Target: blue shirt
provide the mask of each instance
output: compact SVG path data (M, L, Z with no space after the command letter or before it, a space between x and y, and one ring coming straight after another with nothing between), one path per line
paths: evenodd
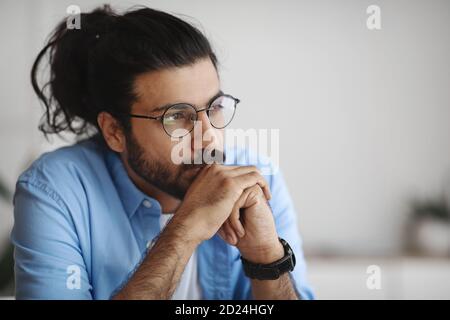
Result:
M108 299L124 286L147 254L147 246L160 232L161 207L158 201L141 192L130 179L118 154L109 149L94 138L44 154L18 177L14 199L14 211L15 221L11 239L15 247L16 299ZM216 235L209 240L202 242L197 249L199 282L204 299L252 299L250 280L244 275L238 250ZM313 294L306 281L306 267L301 246L301 239L297 228L296 213L281 173L265 176L270 185L272 196L270 202L279 236L287 240L293 249L298 263L291 275L302 298L313 298ZM254 164L260 167L259 158L246 151L230 148L227 152L227 159L233 159L236 165Z

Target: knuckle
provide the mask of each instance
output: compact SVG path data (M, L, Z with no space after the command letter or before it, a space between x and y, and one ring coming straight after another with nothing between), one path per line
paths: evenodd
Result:
M251 187L252 189L251 191L256 194L262 194L262 190L260 186L259 185L255 185Z
M250 196L255 198L259 198L264 196L263 192L260 186L258 185L254 185L256 186L252 186L249 191L250 191Z
M234 186L234 182L232 178L228 177L224 177L222 182L224 187L227 188L233 188Z
M222 170L221 170L217 172L217 177L224 180L227 179L228 175L227 177L226 171Z
M261 178L260 177L260 174L258 172L254 172L254 171L250 173L252 177L252 178L257 179Z

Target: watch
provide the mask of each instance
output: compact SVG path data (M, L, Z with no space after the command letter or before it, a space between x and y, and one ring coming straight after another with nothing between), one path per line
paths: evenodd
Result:
M279 237L279 240L283 246L284 250L284 256L280 259L272 263L268 264L259 264L253 263L245 259L241 256L244 271L247 277L254 279L263 280L275 280L279 278L284 273L293 271L296 263L295 255L294 255L293 251L287 242L283 239Z

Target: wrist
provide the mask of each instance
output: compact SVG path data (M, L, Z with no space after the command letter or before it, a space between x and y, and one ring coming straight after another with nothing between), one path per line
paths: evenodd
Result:
M212 229L206 225L206 223L202 217L203 212L198 209L192 209L180 207L175 213L173 218L178 224L182 225L186 232L186 236L188 240L194 242L198 245L202 242L209 239L213 235L209 236L205 231Z
M187 216L183 215L180 215L176 212L173 217L169 222L166 227L169 231L174 233L176 237L180 238L186 245L196 248L202 241L201 238L195 230L193 220Z
M283 246L277 238L275 242L274 240L271 244L251 248L239 249L242 257L246 260L252 263L259 264L269 264L279 260L284 257L284 250Z

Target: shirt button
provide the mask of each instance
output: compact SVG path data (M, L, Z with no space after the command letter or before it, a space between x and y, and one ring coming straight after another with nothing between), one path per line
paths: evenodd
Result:
M150 208L152 205L150 201L149 200L145 200L144 199L143 204L146 208Z

